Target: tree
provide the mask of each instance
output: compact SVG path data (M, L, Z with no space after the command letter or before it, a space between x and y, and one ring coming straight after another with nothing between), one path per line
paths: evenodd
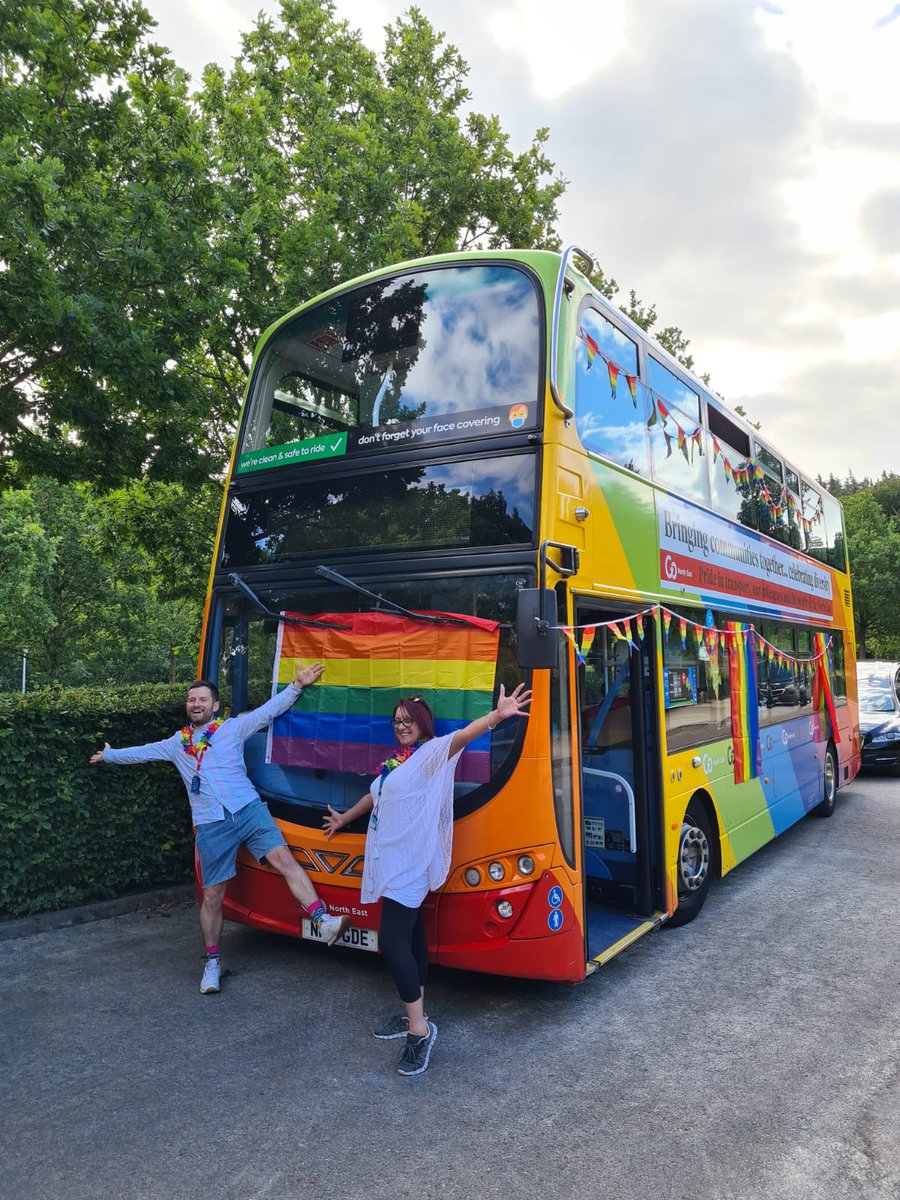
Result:
M196 482L224 468L255 341L276 315L340 280L402 258L475 246L555 245L556 202L564 187L544 151L545 129L521 155L513 152L496 116L464 115L466 63L415 9L390 26L381 62L335 14L331 0L283 0L279 19L260 17L231 73L208 67L201 93L191 97L186 76L148 37L153 21L137 0L0 0L4 36L0 67L0 471L15 457L22 472L118 483L137 476Z
M564 186L543 150L548 131L539 129L526 152L514 154L497 118L461 112L469 98L464 60L415 8L387 28L386 48L380 61L345 22L336 21L332 0L282 0L278 20L260 16L230 74L215 65L207 68L199 101L210 128L223 195L223 223L216 236L221 256L237 266L241 276L208 333L194 369L228 393L233 414L246 381L249 351L266 325L292 307L345 279L397 261L460 249L509 246L555 246L556 204Z
M154 497L161 485L133 484L127 497L97 494L90 486L39 478L20 491L7 490L0 500L0 550L4 551L0 571L0 597L4 604L4 627L0 638L3 666L1 689L12 686L13 670L23 645L29 646L29 677L34 681L79 684L161 682L193 676L205 580L216 511L205 527L193 520L185 534L198 542L192 558L185 565L195 573L178 572L178 583L164 577L154 559L141 544L142 522L128 531L122 514L156 506L163 529L176 499L167 491ZM11 586L7 586L6 563L10 563Z
M852 581L857 639L857 651L860 658L869 657L877 646L879 653L885 653L893 646L893 653L900 651L900 608L897 604L897 583L900 578L900 531L895 524L885 520L884 514L871 491L859 491L844 498L843 503Z
M16 457L22 470L65 478L126 478L139 474L200 479L222 466L222 446L211 445L204 421L205 399L181 364L216 305L214 248L209 240L218 203L202 129L188 97L186 76L146 35L153 21L138 0L0 0L0 261L0 472Z
M0 691L9 688L24 648L34 649L42 644L55 624L55 617L47 598L57 548L41 524L39 514L31 496L27 492L9 491L0 495L0 610L4 614L0 626Z
M95 499L98 522L98 543L108 560L120 554L144 555L154 572L154 594L163 601L186 601L197 607L204 594L211 562L222 491L218 483L209 481L195 487L145 480L134 480Z
M900 516L900 475L884 473L880 480L872 485L872 494L884 513L889 520L896 521Z

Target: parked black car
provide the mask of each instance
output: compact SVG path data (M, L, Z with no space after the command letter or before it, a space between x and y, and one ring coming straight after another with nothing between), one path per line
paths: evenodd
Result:
M860 710L859 719L862 742L862 766L866 768L889 769L900 772L900 700L893 688L866 689L860 693Z

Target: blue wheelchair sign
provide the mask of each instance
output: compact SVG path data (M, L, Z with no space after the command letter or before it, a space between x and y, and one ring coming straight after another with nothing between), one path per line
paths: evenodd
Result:
M563 901L563 894L561 889L559 886L555 886L548 892L548 901L551 907L555 908L559 908Z

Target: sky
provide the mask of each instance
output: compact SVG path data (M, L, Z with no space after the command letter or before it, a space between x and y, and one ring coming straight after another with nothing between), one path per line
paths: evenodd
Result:
M564 244L583 246L619 285L623 304L631 289L658 313L658 327L677 325L689 339L695 367L732 406L742 405L776 447L810 475L865 478L900 471L900 39L900 2L877 0L542 0L419 0L417 6L468 62L472 109L497 114L516 151L525 150L537 127L550 127L547 152L568 182L557 227ZM229 66L258 11L277 13L277 0L143 0L159 24L155 36L197 80L209 60ZM336 8L376 51L383 43L383 28L409 6L397 0L337 0Z

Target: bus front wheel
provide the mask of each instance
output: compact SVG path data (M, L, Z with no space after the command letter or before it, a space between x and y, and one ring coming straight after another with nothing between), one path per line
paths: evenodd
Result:
M677 927L687 924L698 915L705 901L712 875L712 844L709 818L705 806L698 798L693 798L689 804L682 822L677 861L678 907L668 922L668 926Z
M837 786L837 766L835 752L830 744L826 750L825 754L823 776L823 798L811 811L814 816L822 818L828 818L832 816L835 810Z

